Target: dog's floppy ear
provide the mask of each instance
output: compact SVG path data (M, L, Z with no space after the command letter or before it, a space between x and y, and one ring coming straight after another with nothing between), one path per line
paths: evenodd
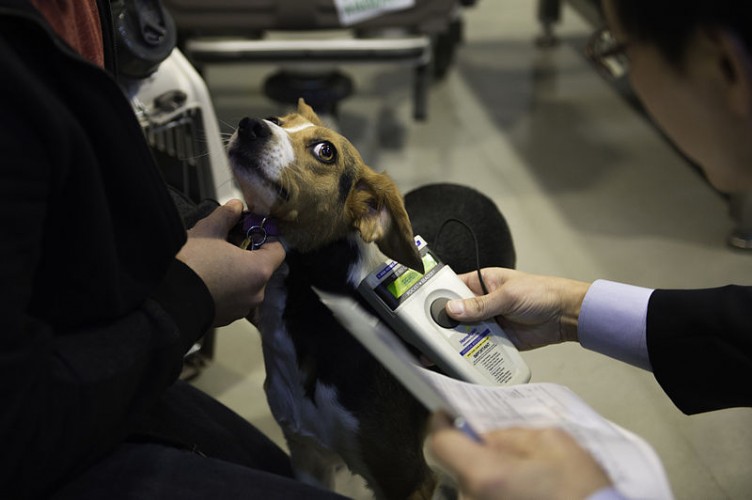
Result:
M375 242L381 251L388 257L400 263L423 273L424 269L420 255L414 242L411 225L400 193L393 181L385 174L374 173L366 169L347 199L347 212L352 223L366 242Z
M317 126L323 126L323 124L318 116L314 111L313 108L306 103L303 98L299 98L298 101L297 113L299 114L312 123Z

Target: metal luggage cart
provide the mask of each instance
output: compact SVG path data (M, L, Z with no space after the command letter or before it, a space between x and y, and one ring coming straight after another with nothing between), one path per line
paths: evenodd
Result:
M443 78L453 61L455 51L462 38L461 8L473 5L476 0L415 0L412 5L357 21L341 19L334 0L223 0L219 1L179 0L163 0L175 21L178 31L178 45L197 67L208 64L247 63L276 63L283 68L264 82L264 93L273 101L293 106L301 96L320 114L336 115L338 103L353 93L352 79L340 69L342 65L385 64L405 66L413 71L412 96L414 120L426 120L428 116L428 92L433 78Z

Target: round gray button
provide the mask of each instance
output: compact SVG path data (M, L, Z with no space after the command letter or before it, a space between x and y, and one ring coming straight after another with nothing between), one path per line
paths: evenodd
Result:
M433 301L430 306L430 312L433 319L437 324L443 328L452 329L459 325L460 323L454 319L448 316L445 307L447 303L450 299L445 297L440 297Z

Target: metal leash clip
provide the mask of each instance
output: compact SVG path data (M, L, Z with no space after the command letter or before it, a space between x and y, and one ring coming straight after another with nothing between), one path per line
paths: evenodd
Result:
M251 225L246 232L246 238L240 243L240 248L244 250L250 248L251 251L258 249L266 243L268 236L265 226L268 218L264 217L259 225Z

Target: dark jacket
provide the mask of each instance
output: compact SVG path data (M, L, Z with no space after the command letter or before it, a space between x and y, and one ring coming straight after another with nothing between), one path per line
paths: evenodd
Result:
M676 406L686 413L691 414L733 407L752 407L752 306L752 287L731 286L712 289L686 290L655 290L649 301L647 319L647 347L654 375Z
M201 279L173 257L186 240L184 227L158 171L129 104L112 76L78 56L51 32L41 16L23 0L0 0L0 239L0 433L2 445L0 468L0 497L19 490L30 496L46 493L66 476L75 473L122 441L180 373L184 353L209 327L214 317L213 302ZM105 22L105 41L111 38L110 26Z

